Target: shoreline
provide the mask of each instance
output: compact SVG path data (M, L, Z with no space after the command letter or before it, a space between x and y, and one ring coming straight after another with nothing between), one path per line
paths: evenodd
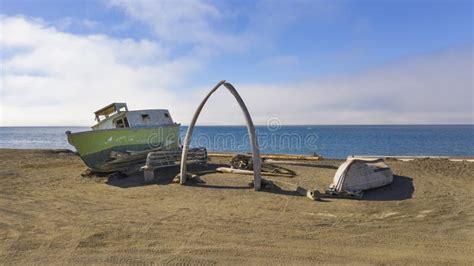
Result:
M344 158L330 158L315 154L316 155L312 155L297 153L292 154L290 153L260 153L262 159L266 159L263 157L269 157L271 159L275 159L270 157L276 156L277 157L281 156L294 157L290 160L307 160L302 157L309 157L309 160L346 160L350 158L365 159L370 159L381 158L387 160L393 160L408 161L424 159L444 159L455 162L460 161L470 162L474 162L474 155L470 156L455 156L433 155L364 155L348 155ZM46 148L0 148L0 151L5 150L13 151L17 150L26 151L47 151L60 152L73 153L77 154L75 150L70 149L54 148L50 149ZM231 157L238 154L242 154L251 155L250 151L246 152L208 151L208 154L211 158L212 156L219 157Z

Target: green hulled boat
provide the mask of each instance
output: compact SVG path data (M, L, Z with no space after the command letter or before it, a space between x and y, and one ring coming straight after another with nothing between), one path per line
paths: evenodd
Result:
M146 159L148 152L159 150L178 150L180 143L180 125L173 122L168 110L160 109L143 110L129 111L125 103L113 103L95 112L95 116L97 124L92 126L92 130L88 131L71 133L70 131L66 132L69 143L75 147L78 153L87 166L94 171L103 172L123 171L128 169L132 165L143 163Z

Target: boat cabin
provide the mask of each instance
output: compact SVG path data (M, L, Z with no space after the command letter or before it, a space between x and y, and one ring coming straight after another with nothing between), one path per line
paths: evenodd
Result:
M121 128L132 128L155 127L174 124L168 110L162 109L139 110L133 111L129 111L126 103L113 103L106 106L95 112L95 119L98 123L91 128L94 130L110 129Z

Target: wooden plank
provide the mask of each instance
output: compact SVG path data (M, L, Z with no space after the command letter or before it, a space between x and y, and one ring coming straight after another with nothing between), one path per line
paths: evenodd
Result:
M418 159L444 159L455 162L465 161L468 162L474 162L474 158L470 157L464 157L442 156L398 156L384 155L376 156L356 155L352 155L347 157L347 159L376 159L380 158L385 159L393 159L401 161L412 161Z
M259 156L263 159L268 159L289 160L306 160L313 161L322 160L322 156L311 156L299 155L279 154L262 154ZM213 157L232 157L236 155L238 153L226 153L212 152L208 152L208 156Z
M313 162L315 161L306 161L288 160L281 160L268 159L264 160L264 163L275 164L280 164L293 165L304 166L319 165Z
M220 167L216 169L216 170L222 173L230 173L239 174L254 175L254 171L248 170L238 169L226 167ZM293 175L278 173L261 172L261 175L270 176L278 176L289 177L293 177Z

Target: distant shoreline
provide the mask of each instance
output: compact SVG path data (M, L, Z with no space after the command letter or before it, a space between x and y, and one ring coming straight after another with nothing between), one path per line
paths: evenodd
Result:
M474 162L474 155L470 156L450 156L428 155L360 155L348 155L347 158L352 157L359 159L369 159L381 158L387 160L407 161L420 160L424 160L428 159L433 160L448 160L454 162ZM75 150L69 149L56 149L34 148L0 148L0 152L16 152L14 151L23 152L41 152L64 153L72 153L77 154ZM234 152L230 151L221 151L217 152L213 151L209 151L209 157L227 157L229 158L235 155L240 154L247 154L251 155L251 151ZM303 154L288 154L260 153L261 157L269 156L269 155L300 157L308 156L310 157L313 155ZM316 161L331 160L331 161L338 160L346 160L343 158L326 158L321 156L315 155L321 158ZM301 161L301 159L292 159L290 160Z

